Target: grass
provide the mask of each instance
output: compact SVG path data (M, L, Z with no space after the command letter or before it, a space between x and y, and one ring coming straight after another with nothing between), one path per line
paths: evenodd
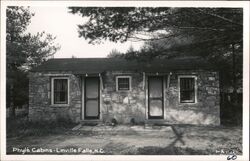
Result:
M51 121L33 122L29 121L27 117L18 117L14 119L8 118L7 121L7 128L6 126L7 134L7 138L12 137L16 137L35 136L43 136L53 134L59 134L73 128L76 124L69 120L61 119L59 119L55 121Z
M136 154L143 155L218 155L222 154L222 153L218 151L218 152L212 148L208 148L204 150L194 149L196 148L184 147L174 147L176 146L170 147L162 147L146 146L148 147L138 148ZM242 151L238 148L222 148L225 153L228 154L230 150L232 150L237 154L242 154Z
M218 126L220 127L189 125L174 125L175 129L164 132L157 132L155 129L148 133L140 133L131 129L130 133L126 133L129 128L121 133L118 131L113 130L111 134L105 130L100 132L100 133L85 129L88 127L81 127L86 130L79 130L74 131L70 130L77 125L69 120L60 119L53 122L50 121L46 122L30 122L26 116L14 119L7 119L7 154L19 154L17 153L13 153L12 148L15 147L23 148L27 147L32 148L32 147L43 148L65 148L63 149L77 148L104 149L106 155L186 155L221 155L218 151L222 149L225 151L233 150L238 155L242 154L242 130L240 126ZM182 139L185 144L180 144ZM59 154L57 153L46 153L49 154ZM176 129L179 134L176 134Z
M54 126L51 125L39 126L33 129L29 128L26 129L26 133L21 136L25 137L11 137L7 138L7 154L21 154L13 151L13 147L24 149L25 147L32 148L45 148L53 149L57 148L62 149L68 149L72 148L76 149L80 148L85 149L103 149L104 153L98 155L227 155L229 150L233 150L238 155L242 155L242 132L240 127L215 127L183 126L176 126L177 129L184 132L182 139L185 144L181 144L180 140L172 131L160 132L153 131L149 133L134 133L128 134L118 133L115 135L111 135L108 133L98 134L100 133L87 134L83 131L79 131L75 133L70 132L69 127L62 123L58 123L62 127L53 127L57 124L55 122ZM62 153L41 153L44 154L72 154L70 153ZM223 150L227 153L222 154L219 150ZM41 154L39 153L26 153L29 154ZM45 127L42 129L38 128Z
M143 155L205 155L210 154L210 155L214 152L210 149L206 150L200 150L194 149L187 147L157 147L149 146L147 147L139 148L138 150L138 154Z

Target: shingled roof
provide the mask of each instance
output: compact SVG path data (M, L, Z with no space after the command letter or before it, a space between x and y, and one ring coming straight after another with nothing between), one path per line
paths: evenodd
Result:
M74 73L100 73L106 71L120 71L118 70L127 71L132 71L157 72L164 72L176 70L184 70L211 69L215 69L208 62L203 59L195 57L183 57L185 58L163 59L154 59L151 61L144 62L146 61L129 60L118 58L71 58L55 59L51 59L45 62L41 65L33 69L32 72L45 72L66 71L70 71Z

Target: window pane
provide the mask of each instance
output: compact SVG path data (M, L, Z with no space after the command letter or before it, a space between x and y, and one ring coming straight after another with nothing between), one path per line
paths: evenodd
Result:
M61 84L60 80L56 79L54 81L54 90L56 91L60 91L60 88Z
M163 89L162 84L163 86L162 82L162 79L160 79L157 77L151 77L150 80L149 89L150 93L149 97L150 95L151 98L162 97L162 87Z
M129 78L118 78L118 90L129 90Z
M65 79L63 80L62 81L62 86L61 90L63 91L67 91L68 86L67 85L67 80Z
M54 103L60 102L60 96L59 92L54 92Z
M54 79L54 103L57 104L67 103L68 101L68 94L67 79Z
M99 87L98 89L99 80L96 78L89 78L87 79L86 80L86 86L85 84L86 90L86 96L89 98L97 98L99 94Z
M195 84L194 78L180 78L180 101L183 102L194 102L195 100L195 90L194 86L195 88L194 82Z
M163 113L162 108L162 100L150 100L150 116L162 116Z
M98 116L98 101L96 100L88 100L86 103L86 115L89 116Z
M181 91L181 99L182 101L189 100L194 101L194 92L190 91Z
M60 92L60 102L66 102L66 97L65 93L67 92L62 92L64 91Z

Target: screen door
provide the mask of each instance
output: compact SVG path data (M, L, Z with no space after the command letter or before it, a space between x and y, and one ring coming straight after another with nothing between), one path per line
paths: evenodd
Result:
M85 119L99 119L99 77L86 77L85 80L85 111L84 113Z
M162 119L163 117L163 77L159 76L150 76L152 77L148 77L148 113L149 119Z

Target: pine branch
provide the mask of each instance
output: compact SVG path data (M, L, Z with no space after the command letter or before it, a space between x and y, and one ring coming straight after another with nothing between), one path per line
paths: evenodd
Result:
M194 27L192 26L182 27L174 26L180 29L189 29L194 30L192 29L205 30L218 31L222 31L222 32L226 30L224 29L219 29L206 27L202 28L204 27Z
M243 26L243 24L238 23L230 19L224 17L217 14L206 12L204 10L200 9L198 9L199 11L208 15L221 19L227 22L229 22L236 25Z

